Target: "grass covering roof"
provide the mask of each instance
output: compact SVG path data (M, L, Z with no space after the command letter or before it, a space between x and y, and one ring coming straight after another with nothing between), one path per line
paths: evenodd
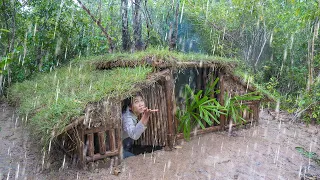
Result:
M190 61L195 60L212 61L216 62L220 61L224 63L233 62L237 61L203 55L193 54L174 53L162 50L151 50L132 54L108 54L103 56L89 57L73 60L67 65L61 67L48 73L37 73L31 80L27 80L21 83L17 83L11 86L8 91L8 96L10 101L18 105L20 114L31 126L35 134L43 138L43 143L46 145L55 135L60 134L73 117L78 117L84 114L84 110L87 104L91 102L96 102L106 97L125 97L130 96L132 92L136 91L135 84L143 82L147 79L147 75L152 72L152 67L146 66L139 66L132 68L114 68L110 70L97 70L92 63L100 61L125 60L138 60L148 56L153 56L164 59L167 61L171 60L178 61Z
M231 59L215 56L210 56L202 54L191 53L171 52L167 50L163 50L149 49L150 50L138 52L133 54L127 53L119 53L111 54L107 56L96 56L90 59L84 60L100 69L110 69L116 67L133 67L139 65L147 65L155 67L182 67L185 65L182 63L188 63L192 62L201 64L206 65L206 64L210 65L214 64L223 67L234 67L239 61L235 59Z

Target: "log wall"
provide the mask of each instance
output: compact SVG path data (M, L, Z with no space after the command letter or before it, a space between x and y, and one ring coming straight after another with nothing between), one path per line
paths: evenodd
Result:
M168 123L167 112L167 105L165 87L165 83L163 80L157 82L150 86L142 90L142 92L141 92L144 97L146 104L146 106L150 109L159 109L159 112L151 114L148 125L146 130L142 135L135 143L137 145L148 145L161 146L165 146L167 142Z

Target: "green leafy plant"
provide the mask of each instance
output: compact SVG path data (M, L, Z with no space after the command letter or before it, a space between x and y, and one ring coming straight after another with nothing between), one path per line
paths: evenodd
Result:
M219 119L220 115L224 113L226 109L222 106L220 104L215 98L210 98L210 94L219 92L217 91L209 91L214 88L218 81L218 77L207 90L203 93L202 89L196 93L191 89L189 85L185 85L183 94L185 101L185 109L177 109L177 117L180 123L179 124L178 131L183 132L185 139L189 140L190 136L191 130L196 127L197 123L203 130L205 127L204 122L211 126L214 121L220 125Z
M295 147L295 148L299 153L308 158L314 160L319 166L320 164L320 158L315 152L311 152L307 151L302 147Z
M4 57L0 57L0 74L4 74L5 68L7 66L12 62L12 59L13 53L8 53L8 55Z
M316 83L311 86L311 90L309 92L307 91L302 93L302 95L298 98L296 102L297 110L295 111L295 115L296 117L300 117L302 114L302 117L305 123L309 124L312 122L310 121L315 121L315 123L320 124L320 82L319 79Z
M229 97L229 96L226 92L225 96L225 100L224 109L225 107L227 114L226 112L227 119L232 118L232 120L236 123L242 124L242 122L246 122L246 120L242 117L241 112L245 111L245 110L249 111L249 107L243 102L247 101L251 101L260 100L262 96L258 95L257 96L257 92L252 92L242 95L236 95L232 97Z

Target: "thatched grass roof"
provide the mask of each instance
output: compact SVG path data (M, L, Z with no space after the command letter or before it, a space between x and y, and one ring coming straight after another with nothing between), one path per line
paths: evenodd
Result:
M204 55L205 54L189 54L174 52L164 50L160 50L150 49L152 50L144 51L132 54L123 53L113 54L106 56L97 56L91 59L89 63L93 65L98 69L111 69L117 67L134 67L138 66L145 65L157 68L162 68L175 67L179 68L188 67L200 67L213 66L223 68L234 68L238 62L236 59L229 59L220 57Z
M30 80L12 85L8 91L9 100L13 103L19 106L19 111L22 118L30 124L34 132L38 137L42 137L45 145L54 137L62 132L65 127L69 124L72 118L79 117L84 114L84 110L89 102L97 102L106 97L111 98L119 97L119 99L130 96L134 92L138 91L141 84L148 81L148 76L155 68L149 67L151 61L151 66L158 63L157 67L174 66L184 66L189 63L200 66L205 65L215 65L221 67L233 67L237 61L218 57L212 57L204 55L175 53L162 50L151 50L132 54L109 54L102 56L88 57L72 60L69 64L58 68L48 73L38 73Z

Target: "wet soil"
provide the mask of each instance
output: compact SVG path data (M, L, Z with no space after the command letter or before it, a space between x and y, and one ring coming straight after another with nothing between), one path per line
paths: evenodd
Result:
M302 147L308 151L314 152L320 155L320 126L307 126L303 123L293 122L291 116L285 112L281 112L278 116L273 111L263 110L260 113L260 117L259 124L253 124L246 128L242 128L233 131L232 135L228 137L228 132L217 132L195 137L188 142L184 141L180 141L173 151L167 151L161 150L128 158L118 167L120 174L116 176L112 174L115 168L106 168L102 166L91 168L87 170L80 170L73 166L67 161L62 165L63 154L56 155L54 159L47 162L43 162L43 157L35 138L31 138L27 130L23 127L21 118L17 118L15 114L15 109L4 103L0 103L0 147L0 179L7 178L8 173L10 179L113 179L201 179L219 180L232 179L250 179L254 180L259 179L295 179L320 178L320 166L310 159L300 154L294 147Z

